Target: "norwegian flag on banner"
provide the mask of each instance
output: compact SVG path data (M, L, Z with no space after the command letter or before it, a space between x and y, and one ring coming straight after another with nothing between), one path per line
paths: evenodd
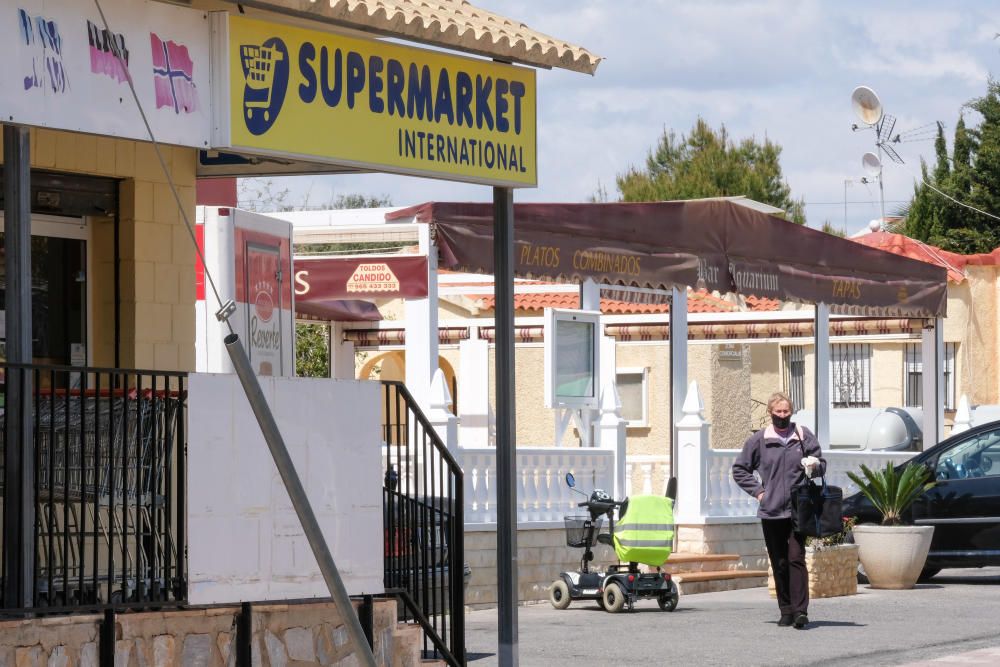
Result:
M193 79L194 64L190 57L187 47L168 40L162 40L156 33L150 33L156 103L157 108L170 107L177 113L192 113L198 109L198 94Z

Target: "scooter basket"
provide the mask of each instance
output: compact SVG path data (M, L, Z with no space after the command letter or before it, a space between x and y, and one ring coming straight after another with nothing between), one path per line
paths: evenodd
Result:
M566 533L566 542L569 547L582 548L587 546L587 531L592 525L593 529L593 536L596 536L600 529L602 523L603 517L598 517L592 520L589 515L571 515L564 518Z

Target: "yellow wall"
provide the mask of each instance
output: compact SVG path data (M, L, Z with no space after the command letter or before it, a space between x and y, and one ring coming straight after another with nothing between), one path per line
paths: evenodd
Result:
M32 128L30 139L32 168L121 179L119 189L120 204L121 302L121 367L193 371L195 367L194 272L195 251L151 144L135 141ZM110 366L114 361L113 223L106 219L92 219L92 271L93 365ZM196 150L162 145L162 151L185 210L193 225L195 206Z
M616 368L649 368L647 379L648 384L647 427L643 428L636 427L627 429L627 453L631 455L651 455L670 456L670 401L669 394L670 372L669 345L665 342L646 342L627 345L619 343L616 347Z

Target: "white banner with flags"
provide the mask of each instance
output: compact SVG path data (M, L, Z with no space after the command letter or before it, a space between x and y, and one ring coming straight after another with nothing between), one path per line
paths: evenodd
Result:
M6 55L0 74L0 121L147 141L148 135L128 85L125 69L131 74L139 98L158 142L200 148L208 147L211 119L210 32L207 12L145 0L100 0L107 26L94 2L77 0L19 0L0 9L0 43Z

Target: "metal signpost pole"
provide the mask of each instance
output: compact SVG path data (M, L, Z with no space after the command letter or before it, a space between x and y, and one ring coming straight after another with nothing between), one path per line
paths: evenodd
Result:
M513 241L514 212L512 188L494 187L494 232L495 342L497 513L498 634L499 664L503 667L516 667L518 663L518 588L516 490L515 486L516 466L514 376Z
M5 422L7 447L4 474L3 543L4 607L32 607L34 586L34 459L32 417L32 375L29 369L20 369L6 376ZM5 323L6 361L15 364L31 364L32 358L31 230L30 184L30 141L29 128L5 124L3 128L4 160L4 183Z
M358 663L367 667L376 667L375 658L321 530L283 439L237 334L229 334L225 339L225 345L272 457L291 501L332 598L340 612L354 649L354 655Z

